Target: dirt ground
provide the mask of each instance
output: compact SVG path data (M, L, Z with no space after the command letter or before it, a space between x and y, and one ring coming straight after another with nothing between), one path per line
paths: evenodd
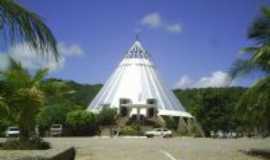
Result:
M77 152L76 160L258 160L261 158L248 156L238 150L247 150L251 148L270 149L270 138L264 139L251 139L247 138L231 139L219 139L197 138L168 138L170 139L156 138L149 139L143 138L102 138L98 137L94 138L83 138L47 138L46 140L50 141L54 147L64 147L73 146L76 148Z

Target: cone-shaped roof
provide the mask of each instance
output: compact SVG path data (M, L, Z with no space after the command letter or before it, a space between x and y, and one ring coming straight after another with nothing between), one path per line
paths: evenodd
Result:
M98 111L105 105L114 108L112 107L118 108L119 106L120 99L129 99L132 104L139 105L146 104L148 99L155 99L157 103L158 114L162 115L192 117L189 113L186 112L184 108L180 102L176 97L171 90L166 87L159 76L157 71L154 66L147 52L143 47L141 43L137 39L130 48L124 58L108 80L98 94L90 104L87 110Z

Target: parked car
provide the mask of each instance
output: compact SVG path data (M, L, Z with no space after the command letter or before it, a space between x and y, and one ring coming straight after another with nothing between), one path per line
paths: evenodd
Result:
M6 137L18 137L20 133L19 128L14 126L10 127L8 127L6 131Z
M165 138L168 137L172 137L172 131L165 128L156 128L156 129L148 131L145 132L145 135L149 138L156 136L160 136Z
M52 125L51 126L50 131L50 135L53 136L61 136L63 132L63 125L61 124L54 124Z

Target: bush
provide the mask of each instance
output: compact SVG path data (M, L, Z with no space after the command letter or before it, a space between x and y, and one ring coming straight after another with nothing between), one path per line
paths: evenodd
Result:
M61 124L65 124L67 113L78 108L81 108L81 106L69 104L59 103L60 104L49 105L42 108L36 119L37 123L38 127L39 125L40 134L44 136L44 132L50 128L52 124L56 124L54 123Z
M141 127L138 125L129 125L131 126L126 126L121 129L119 134L122 135L129 135L133 136L138 135L143 135L142 130L141 132Z
M2 149L23 150L34 150L32 149L41 150L45 150L50 148L50 144L49 143L42 140L41 138L35 137L36 138L32 138L27 141L23 141L15 139L16 140L7 140L6 142L2 143L0 148Z
M72 130L74 136L80 136L93 135L97 133L97 123L95 114L92 113L84 110L79 110L77 111L73 111L68 113L67 115L66 122L68 125Z
M97 121L99 125L104 125L102 126L110 125L114 125L116 121L117 110L112 108L103 108L99 113L97 116Z

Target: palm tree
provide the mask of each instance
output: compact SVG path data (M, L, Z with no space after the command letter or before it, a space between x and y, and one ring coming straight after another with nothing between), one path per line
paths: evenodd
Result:
M250 28L248 34L248 38L254 41L255 43L253 46L243 49L244 53L248 53L249 57L245 59L238 59L234 65L231 70L231 74L234 78L251 72L252 71L260 71L265 73L263 78L257 81L242 97L239 102L238 107L239 116L243 118L250 128L254 129L259 132L265 134L269 133L270 129L270 121L269 117L270 113L270 60L270 7L262 7L262 13L259 17L255 19Z
M31 47L37 50L39 50L42 52L36 52L42 54L42 56L47 55L50 51L56 59L56 61L59 55L57 49L57 43L52 33L48 27L43 23L41 19L38 15L34 13L29 11L17 3L13 0L0 0L0 31L5 33L9 36L6 39L7 41L12 43L19 42L25 42L29 43Z
M236 77L242 74L246 74L254 70L259 70L264 72L269 75L270 73L270 7L263 7L262 10L262 15L256 19L254 21L249 29L248 34L248 38L256 42L253 46L245 48L241 51L244 53L248 53L249 58L247 59L238 59L234 65L232 69L232 77Z
M40 89L40 85L45 76L47 75L48 69L41 69L36 72L33 76L19 64L12 60L11 59L12 64L9 69L0 73L3 77L2 81L4 85L4 91L1 96L5 103L2 103L3 108L7 108L8 113L11 113L7 116L12 119L13 119L20 129L20 140L25 141L29 140L29 139L34 133L35 121L35 117L39 110L43 105L45 99L43 91Z

